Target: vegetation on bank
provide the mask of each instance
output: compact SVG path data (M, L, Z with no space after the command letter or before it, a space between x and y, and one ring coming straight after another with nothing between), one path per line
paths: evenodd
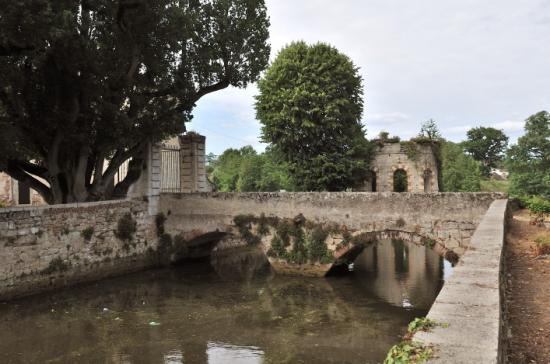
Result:
M416 318L408 324L408 329L403 341L393 346L389 351L384 361L384 364L415 364L424 363L433 356L433 349L418 342L412 340L415 333L422 331L428 331L438 326L445 326L444 324L440 324L435 321L425 317L420 318Z
M258 217L251 215L239 215L234 218L234 222L237 227L242 238L250 245L256 245L260 243L262 238L267 235L272 234L271 243L271 247L267 253L269 257L282 259L290 263L300 264L304 264L308 263L313 264L317 263L326 264L332 263L334 259L332 252L327 248L326 241L330 234L335 232L336 227L331 227L308 221L301 214L292 219L283 219L276 217L267 217L263 214Z

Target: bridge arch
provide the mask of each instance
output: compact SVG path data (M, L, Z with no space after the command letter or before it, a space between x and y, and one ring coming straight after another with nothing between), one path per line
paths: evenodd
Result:
M459 256L452 250L447 248L440 242L430 237L405 230L383 230L379 231L375 231L359 232L357 236L361 236L360 243L346 248L344 249L335 251L335 260L334 265L345 264L352 263L355 259L363 250L367 246L381 240L401 240L421 246L424 246L432 250L447 260L454 265L458 262Z

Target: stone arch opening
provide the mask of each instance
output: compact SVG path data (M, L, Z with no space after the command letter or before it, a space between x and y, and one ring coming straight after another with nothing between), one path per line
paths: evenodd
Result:
M432 191L433 179L433 173L430 169L426 169L424 172L423 176L424 186L424 192L427 193L431 192Z
M367 191L372 192L377 192L378 187L377 184L377 175L376 171L372 170L370 170L368 174L367 181L368 186Z
M404 169L400 168L400 169L395 170L393 174L393 191L396 192L407 192L408 190L408 178L407 171Z
M168 246L160 246L159 251L162 261L169 264L178 264L189 259L198 259L210 257L217 244L229 235L227 233L218 231L213 232L209 232L192 237L185 237L182 235L176 235Z

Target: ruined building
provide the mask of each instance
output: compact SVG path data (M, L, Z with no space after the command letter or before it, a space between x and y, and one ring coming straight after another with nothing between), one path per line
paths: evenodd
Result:
M437 158L430 143L417 143L412 141L406 142L382 142L378 141L372 161L370 174L364 189L365 191L380 192L421 192L430 193L439 191L438 178L439 172Z

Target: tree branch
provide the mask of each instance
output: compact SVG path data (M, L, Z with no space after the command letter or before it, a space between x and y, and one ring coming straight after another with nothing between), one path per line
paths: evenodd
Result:
M124 162L135 155L140 151L146 146L148 141L146 140L137 144L133 147L125 151L118 150L113 157L110 162L108 167L104 173L102 177L103 181L102 180L102 185L104 185L113 179L119 168Z
M25 172L45 179L48 178L48 171L46 168L36 164L30 162L19 160L17 160L13 159L15 160L10 160L9 163L11 163L16 167L24 171Z
M45 201L49 204L53 203L53 196L50 188L40 181L24 171L15 161L8 161L7 168L5 171L8 175L20 182L28 184L30 188L34 189L36 191L43 197Z

